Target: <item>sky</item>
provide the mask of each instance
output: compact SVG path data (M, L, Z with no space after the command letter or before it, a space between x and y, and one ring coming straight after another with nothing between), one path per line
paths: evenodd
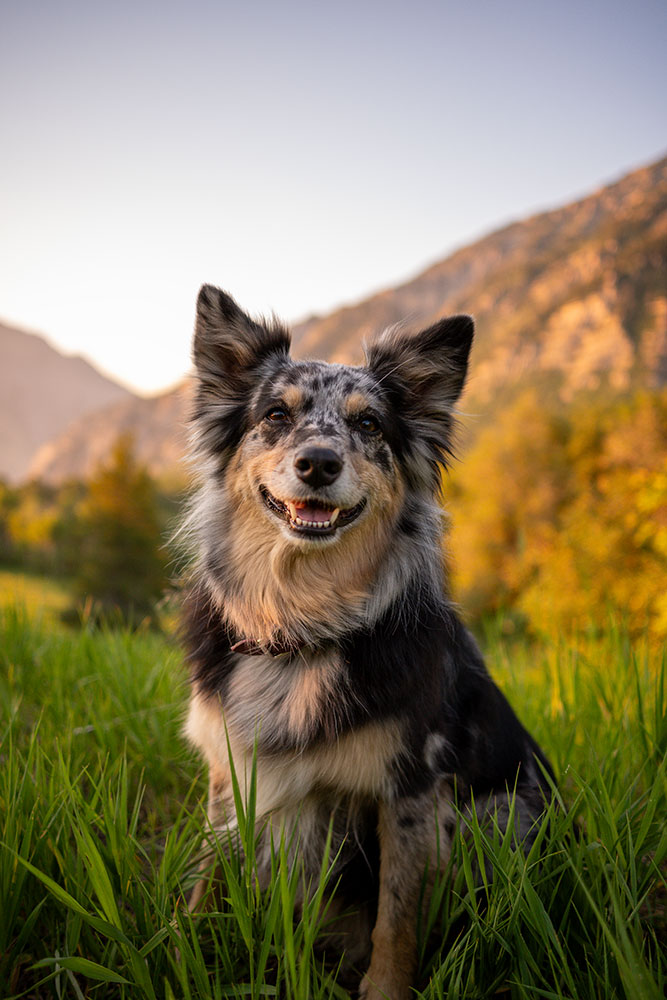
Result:
M224 286L250 313L276 313L290 322L331 309L407 279L450 252L512 220L573 200L667 153L667 4L662 0L560 0L405 0L340 0L335 4L289 0L79 2L75 0L3 0L0 14L0 320L39 333L64 352L81 354L136 391L151 395L177 382L188 368L196 293L204 281Z

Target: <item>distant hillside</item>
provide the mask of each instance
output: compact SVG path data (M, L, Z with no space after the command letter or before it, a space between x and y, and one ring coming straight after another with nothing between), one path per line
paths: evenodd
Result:
M134 398L129 391L102 375L81 357L65 357L51 347L40 337L0 324L0 477L16 482L26 477L32 456L40 446L65 430L72 421L105 405Z
M172 471L181 465L185 456L189 385L185 383L175 389L154 398L146 399L137 397L121 401L75 422L62 434L40 448L30 465L29 476L56 484L70 478L86 478L110 453L112 446L119 435L129 431L133 436L136 457L156 476Z
M361 361L360 341L374 331L398 322L419 327L453 311L471 312L478 324L467 398L497 408L499 393L510 394L519 381L539 380L567 401L579 390L626 389L633 381L656 386L667 381L667 158L657 163L636 171L580 201L506 227L457 252L406 283L321 318L313 318L295 329L295 346L300 356L319 356L339 361Z
M476 426L494 417L513 398L518 387L536 385L544 401L567 403L584 394L614 395L638 386L659 387L667 382L667 159L639 170L577 202L506 227L462 249L403 284L321 318L315 317L294 327L295 354L353 363L362 361L361 341L373 332L400 321L415 329L453 311L471 312L476 318L477 332L464 408L478 415ZM42 450L31 466L31 473L57 482L70 475L84 475L108 450L109 444L122 428L135 428L140 456L157 472L179 460L183 447L187 392L182 389L157 398L118 405L77 426Z

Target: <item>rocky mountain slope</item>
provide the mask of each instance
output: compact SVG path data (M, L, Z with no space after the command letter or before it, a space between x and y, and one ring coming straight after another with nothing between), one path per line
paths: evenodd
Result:
M128 390L102 375L81 357L65 357L53 348L41 337L0 324L0 477L16 482L26 477L33 453L43 444L63 432L74 420L107 405L131 400L133 396Z
M638 385L652 387L667 383L667 158L633 173L577 202L510 225L462 249L403 284L322 317L315 317L294 327L294 354L354 363L362 361L361 339L396 322L419 328L450 312L471 312L477 320L477 334L463 409L476 415L476 425L493 418L523 385L537 385L545 400L563 406L582 394L617 394ZM121 404L73 428L38 454L29 471L52 481L87 473L108 451L109 442L121 429L134 427L140 455L156 472L179 460L185 439L182 426L187 407L186 386L159 398Z
M639 170L577 202L506 227L448 257L406 283L326 316L309 320L295 331L299 354L317 355L340 361L361 360L360 340L375 330L406 320L411 327L427 324L448 313L463 311L475 314L477 330L468 397L488 405L526 379L544 380L567 401L578 391L608 386L614 390L627 388L633 380L655 385L667 381L667 158Z

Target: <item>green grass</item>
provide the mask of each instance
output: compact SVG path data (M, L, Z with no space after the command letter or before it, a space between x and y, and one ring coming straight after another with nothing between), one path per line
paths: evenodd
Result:
M74 602L66 584L48 577L17 571L0 569L0 607L20 605L25 607L31 614L51 624L60 620L60 615Z
M293 908L301 873L278 850L272 886L260 892L251 869L221 850L226 897L219 913L190 916L184 906L204 828L205 775L179 734L187 693L180 649L156 633L54 629L13 608L0 613L0 997L151 999L291 996L300 1000L345 996L332 975L320 969L312 944L324 917L316 899L297 920ZM485 997L659 1000L666 985L665 934L667 823L665 668L658 654L611 629L606 637L572 643L510 644L492 635L487 642L490 668L555 765L566 810L556 808L529 857L511 851L508 839L473 831L472 843L457 842L453 862L420 926L422 996L429 998ZM477 887L473 869L482 846L493 856L494 881ZM252 801L244 847L252 858Z

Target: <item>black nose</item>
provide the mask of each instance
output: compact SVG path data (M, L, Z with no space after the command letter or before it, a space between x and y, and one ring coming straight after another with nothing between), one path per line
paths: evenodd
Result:
M294 464L297 476L304 482L315 488L333 483L339 475L344 463L332 449L313 446L302 450L295 459Z

